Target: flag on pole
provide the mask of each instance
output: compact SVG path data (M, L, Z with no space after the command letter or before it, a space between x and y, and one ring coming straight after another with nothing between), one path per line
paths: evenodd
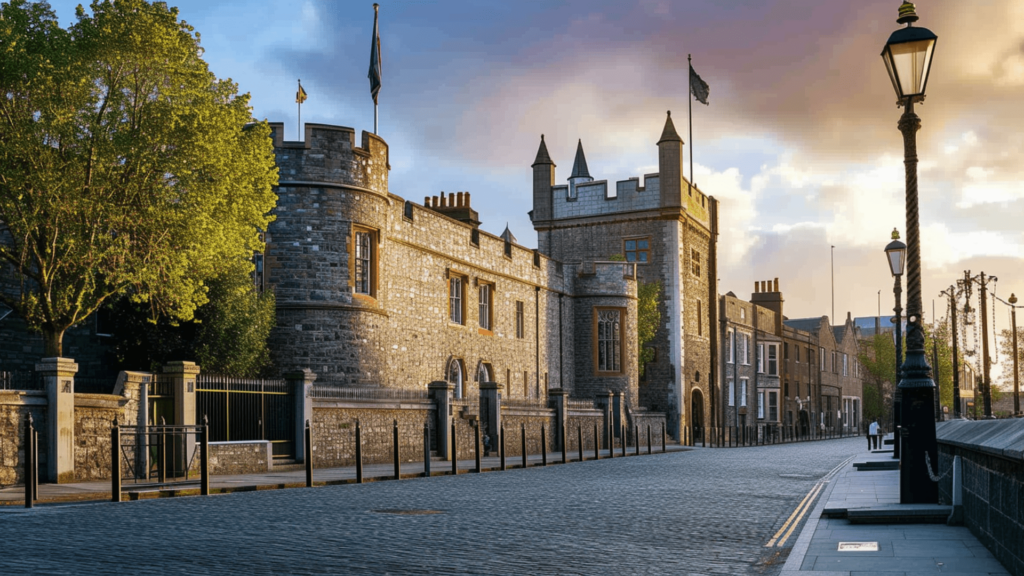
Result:
M375 16L371 48L370 63L368 77L370 81L370 92L376 106L378 99L378 95L381 86L382 70L381 63L380 42L378 24L378 12L379 4L375 3L374 6L375 12Z
M708 105L709 87L707 83L703 81L693 68L691 64L689 68L690 82L690 88L691 92L698 102Z
M298 90L296 94L296 103L301 104L307 99L307 94L301 85L301 80L298 85Z

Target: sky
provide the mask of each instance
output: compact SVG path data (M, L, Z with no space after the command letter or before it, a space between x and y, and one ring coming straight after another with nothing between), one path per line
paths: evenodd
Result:
M523 246L537 246L527 213L532 207L532 163L543 133L561 184L569 177L578 138L582 141L592 177L616 181L657 171L657 142L669 109L693 159L696 185L720 201L719 290L749 299L755 281L779 278L788 318L832 316L833 265L835 317L892 315L894 285L882 252L895 226L905 236L903 144L897 124L901 112L879 53L896 24L898 0L819 1L809 0L696 0L456 2L379 0L383 76L379 102L379 134L390 145L390 191L416 203L441 192L470 191L484 230L498 235L507 224ZM917 3L919 23L939 36L918 135L921 235L925 321L948 316L941 292L969 270L997 276L995 296L1024 295L1024 109L1024 3L1017 0L923 0ZM251 94L254 117L286 124L286 139L297 138L296 81L300 79L309 96L302 108L302 121L373 130L373 107L367 76L373 20L372 2L294 0L170 1L199 33L211 71ZM687 54L710 89L709 106L693 102L693 138L687 131ZM65 27L73 22L75 2L51 1ZM994 330L1009 328L1008 307L995 304Z

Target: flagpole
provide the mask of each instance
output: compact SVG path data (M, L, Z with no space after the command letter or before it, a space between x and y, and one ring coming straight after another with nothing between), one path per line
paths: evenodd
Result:
M371 49L371 62L370 69L371 91L374 102L374 134L378 134L378 95L380 86L381 62L378 20L379 12L379 4L374 2L374 25Z
M301 98L297 97L298 116L297 131L297 136L296 141L302 141L301 126ZM297 94L301 93L301 79L298 79L298 86L299 90Z
M692 101L693 99L692 86L689 86L688 93L688 110L689 132L689 139L691 144L690 151L690 165L691 169L689 186L690 190L690 194L692 197L692 187L696 184L694 183L693 162L693 147L692 124ZM692 83L692 79L690 76L689 69L692 69L692 55L688 53L688 63L689 67L688 72L688 83Z

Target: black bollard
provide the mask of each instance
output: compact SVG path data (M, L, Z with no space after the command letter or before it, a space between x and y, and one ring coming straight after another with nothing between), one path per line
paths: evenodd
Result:
M305 420L304 441L304 452L306 483L307 488L312 487L313 483L313 467L312 456L311 433L311 427L309 419Z
M396 480L400 479L401 474L400 457L399 430L397 419L393 419L393 446L394 458L393 456L394 464L394 479Z
M639 425L635 423L634 438L634 449L635 447L634 454L636 455L640 455L640 441L641 443L639 432Z
M664 454L667 450L667 435L666 426L663 422L662 429L662 451Z
M621 448L621 454L624 458L627 454L627 440L626 429L625 424L620 424Z
M542 466L547 466L547 454L546 435L546 431L545 427L541 424L540 431L541 442L542 462Z
M209 454L209 430L208 419L204 413L203 419L203 423L200 430L201 437L200 450L200 491L202 496L208 496L210 493Z
M568 462L568 458L567 454L568 450L568 442L566 433L567 431L566 423L563 420L561 428L561 439L562 443L561 458L562 464L566 464Z
M424 425L424 468L423 477L430 477L431 473L430 467L431 463L430 444L430 437L429 424L425 422Z
M120 502L121 496L121 476L120 441L120 433L118 423L115 417L111 427L111 502ZM26 450L27 455L33 444L29 443ZM26 476L26 487L30 485Z
M598 435L598 427L596 423L594 425L594 459L599 461L600 457L600 439Z
M702 447L706 447L707 445L707 429L705 428L701 430L703 432L701 440Z
M361 426L358 418L355 423L355 448L356 470L356 483L360 484L363 483L362 451L361 448Z
M525 428L525 422L521 426L521 438L522 460L522 468L528 468L527 442Z
M647 426L647 451L648 455L651 455L653 450L652 445L652 433L650 423Z
M579 455L578 461L583 463L584 459L584 453L582 431L582 426L580 423L578 426L578 457Z
M458 475L458 461L457 440L456 431L457 433L456 423L453 421L451 425L452 451L452 475Z
M32 415L29 413L26 423L25 430L24 469L23 473L25 485L25 508L34 508L35 495L33 489L36 481L35 477L37 473L36 450L34 445L36 436L33 421Z
M158 481L163 484L166 480L166 466L165 455L166 433L165 426L166 426L164 417L161 417L161 424L160 431L158 434L157 459L158 471Z
M505 428L503 423L500 429L500 469L504 472L506 469L506 457Z
M475 455L475 464L474 473L481 473L481 431L479 423L474 423L475 447L474 451Z

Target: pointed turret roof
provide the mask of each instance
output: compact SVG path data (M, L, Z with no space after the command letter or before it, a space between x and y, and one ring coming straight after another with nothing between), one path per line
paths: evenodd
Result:
M508 222L504 231L500 236L504 241L512 243L518 243L516 238L511 232L508 226Z
M580 138L578 145L572 171L569 179L579 177L592 178L588 170L588 169Z
M542 133L541 137L541 141L536 158L532 166L547 164L555 166L554 162L551 159L544 140L544 136Z
M667 111L667 119L660 139L657 144L660 144L667 141L677 141L681 143L684 142L677 133L671 118L671 112Z

